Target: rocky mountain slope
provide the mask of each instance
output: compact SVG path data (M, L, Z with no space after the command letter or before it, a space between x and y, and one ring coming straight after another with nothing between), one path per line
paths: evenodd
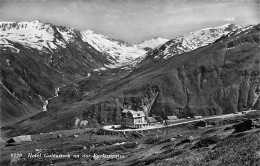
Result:
M0 30L1 74L1 125L13 123L42 111L45 101L49 98L55 96L55 88L81 80L87 77L96 69L104 68L104 64L109 64L109 62L105 59L103 54L98 51L88 43L82 41L81 36L79 31L72 29L39 22L38 20L34 22L26 22L18 23L10 22L0 23Z
M118 89L118 92L130 97L143 96L152 96L156 90L159 94L152 109L152 114L160 114L161 116L170 115L176 115L180 117L184 117L198 115L209 115L222 114L240 111L253 108L259 108L259 91L260 85L259 46L259 25L255 26L251 26L236 30L219 39L214 43L197 49L193 51L178 55L158 62L154 61L144 64L139 68L135 69L124 81L119 84L123 87ZM132 88L125 89L125 85ZM140 99L137 105L141 105Z
M75 118L89 121L88 127L97 127L103 124L120 124L120 113L123 108L127 108L137 110L141 110L153 100L155 100L151 108L151 114L158 115L164 117L168 115L175 115L180 118L198 115L206 116L230 113L251 109L260 109L259 95L260 91L260 74L259 39L260 25L256 25L236 30L217 40L213 43L186 53L170 57L166 60L144 63L126 76L119 79L113 79L109 82L103 83L94 78L81 81L61 89L59 93L59 96L49 101L48 109L49 111L38 114L16 124L25 131L32 131L41 129L41 131L68 129L74 128ZM104 80L109 80L111 76L104 71L98 77ZM93 91L89 85L95 85L98 87ZM9 126L8 130L15 127ZM40 126L36 124L45 124Z
M141 110L147 99L148 104L154 95L159 92L150 114L155 114L164 117L167 115L176 115L179 117L185 117L197 115L204 116L229 113L251 109L259 109L260 68L259 65L259 25L237 30L218 40L214 43L210 45L202 47L193 51L169 58L163 61L150 63L134 70L126 77L116 82L114 82L102 88L95 94L85 96L85 100L92 103L97 103L94 110L97 116L105 117L105 111L109 114L121 107L130 108L137 110ZM111 123L105 118L104 118L105 123ZM83 106L84 99L80 102Z

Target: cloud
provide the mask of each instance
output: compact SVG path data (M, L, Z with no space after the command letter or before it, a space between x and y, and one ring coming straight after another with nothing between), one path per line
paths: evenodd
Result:
M223 21L228 22L234 22L235 20L235 18L233 17L228 17L230 18L223 19Z

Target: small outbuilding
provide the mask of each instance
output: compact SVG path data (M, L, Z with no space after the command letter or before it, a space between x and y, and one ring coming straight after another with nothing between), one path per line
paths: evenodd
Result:
M154 118L158 121L156 122L163 123L164 120L163 119L161 116L153 116L153 118Z
M171 123L176 122L174 121L178 120L178 117L176 116L167 116L167 118L165 122L168 124Z
M153 117L147 117L147 119L146 119L148 124L151 125L153 125L159 122Z
M8 144L13 143L18 143L23 142L32 141L31 136L32 135L23 135L19 136L10 138L7 142Z

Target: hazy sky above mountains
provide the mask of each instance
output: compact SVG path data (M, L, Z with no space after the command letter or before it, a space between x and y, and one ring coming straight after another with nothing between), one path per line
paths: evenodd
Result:
M0 0L0 21L27 21L40 20L43 22L49 22L56 25L61 25L71 27L80 30L90 29L97 33L103 34L112 38L121 39L131 43L138 43L144 40L158 36L170 39L178 36L184 33L204 28L218 26L229 23L234 23L241 26L259 23L259 0L181 0Z

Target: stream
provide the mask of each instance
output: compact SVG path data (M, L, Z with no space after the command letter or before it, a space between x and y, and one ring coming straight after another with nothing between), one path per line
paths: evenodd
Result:
M60 89L61 88L65 86L66 85L62 85L62 86L55 88L55 96L52 97L47 99L47 100L44 101L43 107L43 111L47 111L47 107L49 100L54 99L52 98L58 97L58 93Z

